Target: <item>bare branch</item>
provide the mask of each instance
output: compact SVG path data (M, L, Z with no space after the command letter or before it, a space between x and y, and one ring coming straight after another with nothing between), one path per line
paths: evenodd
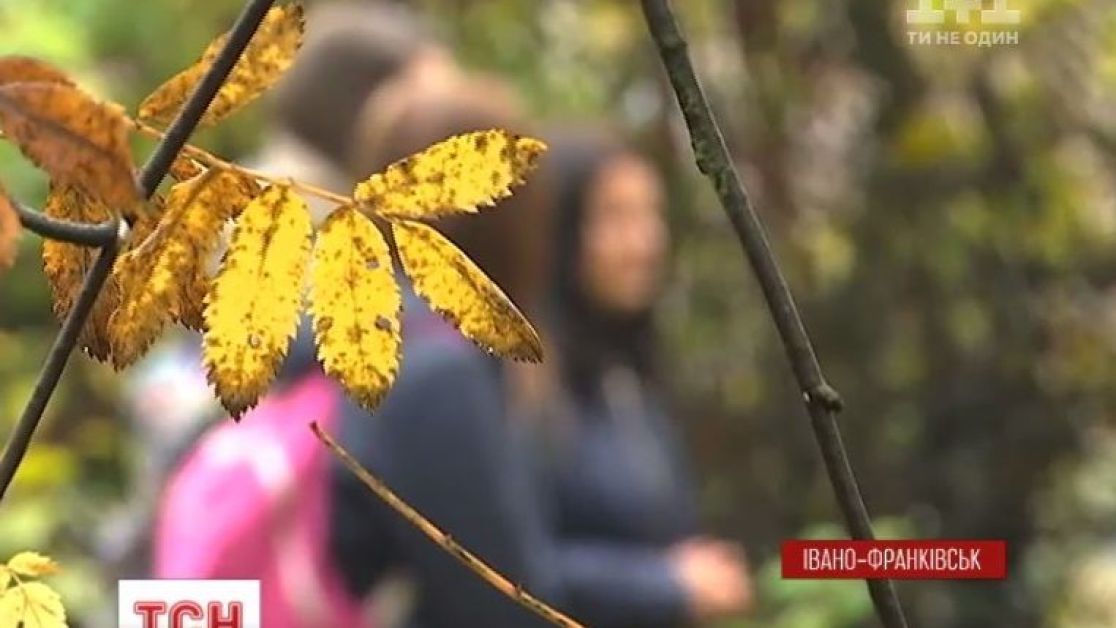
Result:
M104 247L115 241L119 227L114 219L97 224L79 223L50 217L35 210L19 202L13 201L12 205L18 214L23 227L43 237L89 247Z
M687 49L687 43L666 0L641 0L643 13L675 93L689 130L698 168L711 182L757 277L803 395L832 486L852 537L858 539L874 539L870 519L845 450L835 414L843 408L840 396L825 380L792 296L770 248L763 228L731 160L721 132L694 71ZM884 625L890 628L905 628L907 623L891 580L871 579L867 583L877 614Z
M118 218L111 221L116 235L103 249L86 277L76 301L66 318L36 382L31 397L18 420L0 459L0 499L2 499L26 453L28 447L48 402L56 388L69 357L75 346L85 322L95 303L104 282L110 273L120 247L127 237L128 230L125 222Z
M554 625L569 628L580 628L581 624L540 600L493 569L476 556L438 528L398 496L380 479L367 470L314 422L310 425L313 432L353 474L391 508L446 552L457 559L495 589L530 611Z

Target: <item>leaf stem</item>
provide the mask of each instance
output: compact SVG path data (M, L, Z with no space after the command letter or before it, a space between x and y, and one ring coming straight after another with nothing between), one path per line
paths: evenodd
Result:
M50 399L53 395L65 366L95 301L109 275L123 236L119 236L103 249L94 266L86 276L77 301L66 319L35 385L32 396L19 419L0 460L0 501L4 495L22 461L34 432ZM275 0L249 0L234 25L226 43L173 122L139 174L139 181L145 198L151 197L211 103Z
M835 416L843 407L840 396L825 380L811 343L789 289L769 246L765 232L730 157L721 132L698 80L687 50L688 45L666 0L641 0L643 14L676 96L688 128L697 166L710 180L757 277L799 385L832 486L852 537L858 539L874 539L870 519L842 440ZM892 582L885 579L868 579L867 584L878 617L887 628L905 628L907 623Z
M341 205L352 204L353 200L349 197L325 189L311 184L286 177L277 176L258 170L242 166L228 161L203 149L190 144L183 145L182 153L210 167L238 172L247 176L276 185L285 185L310 195ZM160 139L166 135L162 130L138 120L130 120L136 130L146 135Z
M437 527L397 495L379 478L366 469L327 433L314 421L310 426L315 435L363 483L383 501L432 541L475 573L491 586L509 598L553 625L569 628L582 628L578 622L535 597L520 586L513 583Z

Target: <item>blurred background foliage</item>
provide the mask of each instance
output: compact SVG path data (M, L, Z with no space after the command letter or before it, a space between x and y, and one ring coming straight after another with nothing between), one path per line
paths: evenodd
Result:
M988 47L912 44L903 19L915 0L688 0L674 2L691 37L691 50L832 382L844 394L848 409L841 420L850 454L883 537L1007 538L1010 578L1003 582L922 582L898 584L914 626L1116 626L1116 254L1116 6L1109 0L1012 0L1024 17L1017 44ZM413 0L469 66L500 72L521 89L541 118L611 117L620 121L662 165L671 182L674 261L662 322L671 353L677 406L701 466L705 505L717 532L743 540L756 567L760 609L755 619L728 626L847 627L873 625L865 588L858 582L783 582L778 573L778 542L793 536L843 537L838 513L781 348L742 255L704 181L700 180L635 3L625 0ZM98 578L96 529L135 484L132 443L115 401L121 378L81 357L75 359L0 518L0 556L29 547L52 553L68 567L60 587L77 617L113 591L113 583ZM240 0L138 2L134 0L10 0L0 4L0 53L32 54L59 63L93 91L131 106L196 54L237 15ZM0 424L6 430L24 402L57 327L50 313L34 238L26 237L20 265L0 283ZM197 140L231 158L247 156L260 142L266 106L257 106ZM27 202L41 203L46 183L7 146L0 146L0 171L7 186Z

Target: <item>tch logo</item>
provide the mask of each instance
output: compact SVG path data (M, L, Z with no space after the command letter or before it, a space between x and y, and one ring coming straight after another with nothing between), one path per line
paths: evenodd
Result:
M261 628L260 585L259 580L123 580L119 582L118 605L118 628Z

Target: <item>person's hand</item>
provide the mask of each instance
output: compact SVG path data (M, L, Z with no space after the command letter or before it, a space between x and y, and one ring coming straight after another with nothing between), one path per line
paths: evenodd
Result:
M670 550L670 558L678 576L689 597L692 616L700 622L749 610L753 599L752 584L747 572L747 566L743 551L737 544L707 538L693 538L680 543Z

